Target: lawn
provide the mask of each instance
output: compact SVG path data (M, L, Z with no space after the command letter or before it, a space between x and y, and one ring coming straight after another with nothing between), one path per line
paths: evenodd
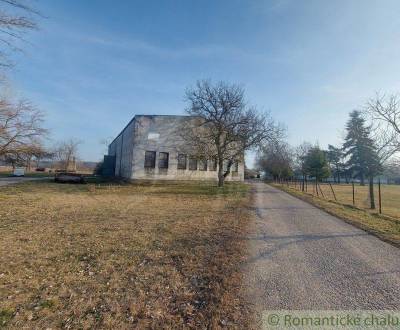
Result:
M242 274L240 263L245 257L245 241L235 238L242 237L248 223L248 186L244 184L227 184L225 188L219 189L209 183L131 184L108 183L79 185L59 184L39 181L0 188L0 265L0 325L12 328L182 328L249 327L250 310L242 297Z
M293 195L309 202L323 209L328 212L341 218L395 245L400 247L400 186L396 185L381 185L382 203L382 214L377 213L379 209L378 196L378 186L375 187L376 207L375 211L370 209L368 190L368 186L355 185L355 207L353 203L352 185L343 184L339 185L332 185L337 201L335 199L332 190L328 184L320 184L324 196L319 191L319 196L316 196L315 189L312 185L308 185L308 192L303 192L299 190L299 185L289 184L278 185L280 184L273 185L288 192Z

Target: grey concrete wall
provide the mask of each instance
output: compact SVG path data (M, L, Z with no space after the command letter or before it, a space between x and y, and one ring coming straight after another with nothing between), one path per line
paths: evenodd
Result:
M217 180L217 171L211 171L208 166L207 171L198 170L194 171L188 169L188 163L186 170L177 170L178 153L188 154L185 151L185 142L181 139L177 133L177 128L179 128L181 121L186 119L184 116L136 116L134 120L129 124L123 132L109 147L109 155L116 155L116 175L133 179L170 180ZM144 167L145 155L146 151L156 151L156 167L153 169L148 169ZM244 181L244 163L240 162L238 168L238 172L231 173L226 179L228 181ZM168 169L162 169L158 168L159 152L165 152L169 153L169 164Z
M133 149L134 145L133 143L134 133L135 119L129 123L115 140L110 144L108 154L115 157L115 176L118 176L128 178L132 177L132 165Z

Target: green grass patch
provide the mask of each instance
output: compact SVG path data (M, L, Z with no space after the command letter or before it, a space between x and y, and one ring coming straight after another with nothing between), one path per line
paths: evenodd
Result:
M8 309L0 309L0 327L5 327L10 320L12 319L14 312L12 310Z

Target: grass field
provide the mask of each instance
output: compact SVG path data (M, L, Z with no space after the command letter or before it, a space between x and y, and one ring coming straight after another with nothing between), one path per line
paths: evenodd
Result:
M400 185L383 185L382 183L381 187L382 209L382 213L400 219ZM378 185L374 185L376 210L370 210L369 185L361 186L355 183L355 206L372 212L377 212L379 208L378 191ZM333 190L339 203L351 205L353 204L352 184L332 184ZM334 200L334 196L329 184L321 183L320 186L324 196L327 199ZM315 188L311 183L308 187L308 192L315 195L316 193ZM295 188L294 184L291 182L290 187ZM299 189L298 185L295 186Z
M70 185L39 181L0 188L0 324L12 328L108 328L112 329L131 328L212 328L236 326L247 328L250 312L242 297L241 287L242 273L238 264L245 258L245 241L235 239L244 234L248 221L247 207L248 199L246 184L228 184L222 190L208 184L189 183L183 184L100 184Z
M368 186L363 186L355 185L355 207L353 207L352 192L352 186L344 184L340 185L332 185L337 199L336 202L329 184L320 184L324 197L319 192L319 198L315 192L315 188L311 185L308 186L308 192L299 191L299 187L292 184L274 184L274 186L284 190L325 210L330 213L339 217L379 237L400 247L400 186L390 185L381 185L382 201L382 215L378 214L378 187L376 187L376 209L372 211L369 207Z

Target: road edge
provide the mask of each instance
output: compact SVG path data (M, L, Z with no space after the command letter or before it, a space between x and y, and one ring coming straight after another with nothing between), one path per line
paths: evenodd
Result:
M317 208L325 212L330 215L335 217L355 227L364 231L397 248L400 248L400 241L394 240L367 226L348 217L335 213L335 212L325 208L321 205L315 203L313 197L304 195L298 192L297 193L289 188L283 187L285 186L275 185L264 182L264 183L272 187L284 192ZM342 204L337 204L345 208L353 209L362 212L367 212L360 209L355 208ZM382 215L381 219L388 221L396 221L394 220L389 220L388 217L383 217ZM327 200L320 200L323 202L330 203L334 203Z

